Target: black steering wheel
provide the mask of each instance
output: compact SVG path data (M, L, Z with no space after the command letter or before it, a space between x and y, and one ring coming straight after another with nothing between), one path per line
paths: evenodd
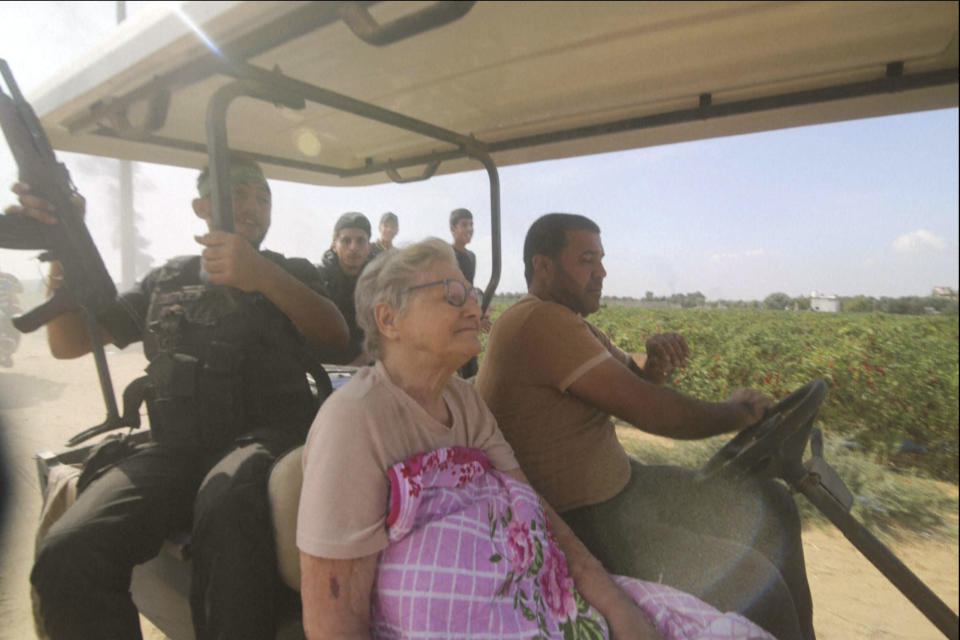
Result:
M756 423L744 429L728 442L699 470L698 476L702 481L720 475L740 477L749 473L780 477L792 484L794 475L802 476L804 472L801 459L811 432L815 416L826 395L827 386L823 380L815 379L794 391L765 412L764 417Z

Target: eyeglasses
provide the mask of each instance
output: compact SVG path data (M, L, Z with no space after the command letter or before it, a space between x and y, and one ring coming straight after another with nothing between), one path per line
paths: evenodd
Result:
M466 302L469 297L480 307L482 298L481 290L473 286L467 287L461 281L454 279L443 279L406 288L401 292L404 293L441 284L445 285L445 299L447 303L454 307L462 307Z

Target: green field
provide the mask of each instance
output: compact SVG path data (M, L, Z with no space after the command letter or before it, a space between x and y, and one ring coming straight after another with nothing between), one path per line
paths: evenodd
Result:
M823 378L830 388L817 422L828 438L862 448L882 464L911 469L934 478L956 482L958 475L958 320L956 315L911 316L877 313L826 313L742 310L654 309L635 307L604 307L589 318L627 352L643 352L645 338L655 333L676 332L684 336L692 351L687 367L666 383L680 391L703 399L720 400L737 387L752 387L779 398L814 378ZM912 451L914 442L926 451Z

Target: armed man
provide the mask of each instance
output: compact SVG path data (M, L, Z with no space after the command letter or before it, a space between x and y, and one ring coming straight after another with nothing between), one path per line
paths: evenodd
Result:
M143 380L153 442L115 463L88 484L40 543L31 577L46 633L52 638L140 638L139 617L129 592L132 567L155 557L169 533L192 528L190 552L192 558L191 605L196 638L272 638L275 634L275 601L279 587L266 488L267 476L275 458L302 443L318 405L305 374L321 371L307 358L313 347L338 350L347 347L348 327L334 304L320 293L319 277L311 262L259 249L271 223L271 191L258 164L245 156L234 154L229 162L235 233L214 230L208 170L199 175L193 209L208 224L209 232L195 238L202 247L200 255L176 258L152 272L98 316L103 342L123 346L142 339L149 364ZM77 358L92 349L80 312L59 315L47 325L50 351L57 358ZM53 225L52 205L32 194L28 185L17 184L20 205L7 208L7 215L23 215ZM59 263L52 263L49 288L54 291L63 281Z
M347 349L338 353L324 352L325 361L334 363L361 366L370 363L371 359L362 350L363 333L356 320L354 294L359 276L366 265L373 257L370 244L371 226L369 219L363 214L358 212L346 212L339 217L334 226L333 237L330 248L324 253L321 263L317 266L323 286L346 320L350 335L349 345Z

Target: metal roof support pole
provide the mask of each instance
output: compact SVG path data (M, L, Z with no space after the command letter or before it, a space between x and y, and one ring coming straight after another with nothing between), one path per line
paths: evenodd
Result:
M960 635L957 614L924 583L895 555L862 524L853 517L846 508L837 501L824 486L816 473L806 474L806 470L802 470L803 477L789 484L804 494L887 579L932 623L950 640L956 640Z
M505 151L617 133L699 121L708 118L717 118L749 114L786 108L827 103L833 101L958 84L958 67L902 75L902 69L898 73L898 63L890 63L884 77L866 81L862 81L741 100L725 103L716 103L711 93L700 93L697 107L658 113L591 125L513 138L490 143L487 148L492 152Z
M491 277L484 291L483 310L488 308L500 279L502 265L501 254L501 223L500 183L497 167L483 145L474 139L327 90L249 65L243 65L243 74L247 79L238 80L222 87L215 92L208 106L206 120L207 142L209 159L212 215L215 229L233 231L232 202L229 175L229 152L226 127L226 113L233 100L243 95L284 105L294 109L304 109L306 99L357 115L412 131L459 146L461 151L455 155L466 155L479 161L487 171L490 183L491 230L492 252ZM437 159L427 170L431 176L441 160Z
M276 103L284 93L287 97L285 104L301 109L308 100L459 146L463 150L454 155L472 157L485 166L490 181L491 207L492 265L491 277L484 292L483 310L488 308L500 279L501 265L500 185L498 171L494 162L484 146L476 140L448 130L284 76L277 72L269 72L251 65L242 65L242 75L252 80L238 80L219 89L212 98L207 113L207 135L215 228L232 230L232 206L230 195L227 137L226 130L226 110L233 99L241 95L245 95ZM435 157L419 180L433 174L441 160ZM229 227L219 227L218 218L230 218ZM380 170L393 169L388 166Z
M499 175L496 165L491 156L478 146L473 146L457 153L457 157L464 153L482 163L489 177L490 190L491 240L492 244L491 257L491 276L485 289L483 299L481 303L482 311L486 311L492 300L499 282L501 271L501 208ZM401 176L393 166L387 166L383 169L393 181L399 184L426 180L432 177L441 163L439 159L428 164L420 175L405 178Z
M234 232L234 219L232 201L232 192L229 174L229 151L226 126L226 113L233 100L248 93L248 88L241 82L232 82L217 90L212 97L208 105L206 117L206 131L208 155L208 164L211 204L211 214L214 229L230 232Z
M490 155L479 148L467 148L466 152L485 166L490 182L491 247L491 276L485 289L482 304L483 313L488 309L498 285L501 274L501 216L500 183L497 167Z
M339 11L340 18L358 38L369 44L376 46L385 46L442 26L459 19L468 13L475 3L474 1L454 0L443 0L382 25L377 23L367 10L366 3L355 2L342 4Z
M232 66L226 66L221 70L236 77L261 83L265 91L269 90L289 93L332 108L389 125L465 148L479 144L475 139L412 117L377 106L282 74L276 71L271 71L249 64L241 64ZM264 97L265 100L272 101L272 97Z
M492 300L499 282L501 271L501 213L499 176L497 167L491 156L478 145L457 152L456 158L464 154L481 162L486 170L489 178L490 188L491 236L492 247L491 256L491 276L485 289L483 299L481 303L482 311L486 311ZM437 159L428 164L420 175L405 178L401 176L393 166L387 166L383 169L393 181L399 184L426 180L433 176L442 161Z
M227 84L216 91L209 102L206 117L206 131L209 162L209 181L211 189L211 211L214 230L234 232L234 219L230 178L229 151L226 122L227 111L232 101L238 97L251 97L283 105L292 109L303 109L306 103L303 99L279 90L267 91L265 87L250 81L241 80Z

